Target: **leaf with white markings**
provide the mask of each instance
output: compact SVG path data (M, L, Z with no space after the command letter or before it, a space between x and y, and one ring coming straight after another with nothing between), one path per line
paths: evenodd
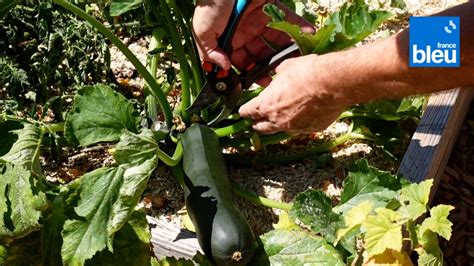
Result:
M291 215L310 227L313 231L322 235L331 243L336 240L336 233L338 229L344 226L341 215L338 214L332 211L331 199L326 196L322 190L308 190L296 196L296 198L293 207L290 213Z
M140 119L138 112L134 109L133 104L122 95L115 92L109 87L104 85L99 84L94 86L85 86L78 91L74 99L74 107L68 114L65 125L65 135L70 142L80 146L85 146L100 142L115 141L119 139L123 131L126 130L133 132L138 133L138 126Z
M341 194L341 200L339 205L334 208L334 212L345 213L362 202L369 201L372 203L374 208L385 207L388 202L396 197L397 193L396 191L402 187L403 183L402 178L390 174L389 172L381 171L369 165L367 160L359 160L350 167L348 177L344 180L343 185L344 188Z
M33 231L40 229L40 225L39 220L41 216L41 212L47 204L45 194L37 189L37 181L30 171L19 165L14 165L0 161L0 194L3 198L0 202L0 243L8 243L14 239L25 236Z
M126 132L117 146L119 151L117 157L122 164L117 167L106 167L98 169L81 177L81 190L80 195L81 199L74 211L84 219L66 221L63 232L64 243L62 249L63 260L65 264L80 264L89 259L97 252L106 249L112 253L113 249L112 241L114 233L121 229L134 210L145 188L149 177L159 162L153 148L134 157L132 153L126 151L126 143L142 144L145 148L137 150L145 151L150 143L140 140L152 132L146 132L141 136Z
M22 129L18 129L10 131L18 136L17 141L13 145L8 153L0 158L4 160L13 164L20 165L24 166L26 169L31 170L34 174L39 175L42 173L39 158L41 145L43 136L43 132L40 128L28 123L24 123Z
M345 265L342 260L342 257L336 249L328 243L321 237L315 236L301 230L275 230L270 232L269 232L260 237L263 244L264 250L263 254L257 254L251 262L252 265L321 265L334 266Z

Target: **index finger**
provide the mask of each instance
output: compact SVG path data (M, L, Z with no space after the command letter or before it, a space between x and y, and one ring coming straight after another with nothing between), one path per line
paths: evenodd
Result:
M239 113L241 117L245 117L250 118L254 120L256 120L260 119L264 117L259 111L260 102L259 97L256 97L239 108Z

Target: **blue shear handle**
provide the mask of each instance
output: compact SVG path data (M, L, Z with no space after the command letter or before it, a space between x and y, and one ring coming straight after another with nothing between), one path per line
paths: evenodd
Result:
M226 53L230 55L232 48L231 44L232 38L239 23L242 16L251 0L236 0L234 4L233 12L230 18L226 28L223 34L219 40L219 45Z

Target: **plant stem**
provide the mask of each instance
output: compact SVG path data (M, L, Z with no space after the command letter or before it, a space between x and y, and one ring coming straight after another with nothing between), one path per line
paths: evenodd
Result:
M244 91L242 95L241 99L240 99L238 104L239 106L244 104L254 98L258 96L263 90L263 88L256 88L258 89L248 91Z
M172 112L171 107L166 97L162 91L159 85L153 77L147 70L146 68L138 59L119 38L114 35L109 29L83 10L72 4L64 0L53 0L53 2L67 9L88 22L101 33L107 37L127 58L135 67L137 71L141 74L150 88L152 95L158 99L166 121L167 125L171 128L172 124L172 119L173 115Z
M371 114L355 112L351 111L345 111L339 116L338 120L345 119L345 118L362 117L375 119L380 120L393 121L397 121L401 119L401 117L388 115L383 115L383 116Z
M157 109L157 105L156 98L150 95L150 88L147 86L145 86L145 95L146 99L145 100L147 113L148 117L154 121L156 120L158 116ZM156 75L159 58L160 58L159 54L154 54L147 62L147 70L156 81ZM156 30L152 32L152 37L150 42L149 51L152 51L160 46L159 41L160 43L160 38L161 39Z
M124 27L138 27L142 25L143 24L139 21L131 21L133 22L128 22L121 24L115 24L107 25L106 27L109 29L118 29Z
M182 142L178 142L174 153L172 157L171 157L163 151L158 148L156 153L160 160L162 160L166 165L171 166L176 166L180 161L183 155L183 147L181 143Z
M195 97L203 86L203 75L202 70L200 66L200 59L199 59L196 45L195 45L193 36L191 32L191 26L189 25L189 21L187 21L183 18L182 13L177 4L175 0L169 0L174 11L174 13L180 26L185 42L186 51L190 60L192 73L194 78L194 83L192 88L192 92Z
M233 188L234 193L243 198L247 200L256 204L257 204L271 208L274 208L288 211L292 209L292 204L281 202L276 201L263 197L260 196L252 192L247 191L238 186L237 187L234 183Z
M64 130L65 123L56 123L54 124L45 124L44 127L47 133L63 132Z
M45 123L38 121L30 120L26 118L20 118L16 116L12 115L9 115L5 113L2 113L0 118L0 122L5 121L13 121L24 122L37 125L40 126L45 133L49 133L60 132L64 131L64 123L45 124Z
M220 142L222 146L241 148L250 148L252 145L250 139L232 139L226 138L228 139L221 139ZM291 135L287 133L276 133L276 134L265 136L261 136L260 139L261 145L265 145L278 143L282 141L291 137Z
M181 38L177 29L174 25L176 25L176 21L174 21L172 17L171 12L165 0L160 0L159 3L170 33L172 41L172 47L175 53L177 58L180 65L181 87L181 114L185 122L188 123L190 122L190 114L186 110L190 105L191 101L190 86L190 75L189 66L183 46L181 42ZM159 14L158 11L154 13Z
M237 133L247 128L252 125L253 121L253 120L246 118L236 123L222 128L214 129L214 131L218 137L224 137L229 136L233 134Z
M367 139L367 137L361 134L351 132L338 137L321 145L314 148L298 152L292 154L288 154L276 156L266 157L250 157L250 159L248 155L235 154L225 155L227 161L231 161L233 164L247 167L251 167L253 163L264 164L286 164L298 162L308 157L328 152L333 148L338 146L346 142L351 139Z

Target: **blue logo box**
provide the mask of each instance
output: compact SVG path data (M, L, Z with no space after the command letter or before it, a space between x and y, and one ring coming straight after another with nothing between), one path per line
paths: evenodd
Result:
M409 50L410 55L409 66L412 67L460 67L460 17L436 16L432 17L410 17L409 40L410 49Z

